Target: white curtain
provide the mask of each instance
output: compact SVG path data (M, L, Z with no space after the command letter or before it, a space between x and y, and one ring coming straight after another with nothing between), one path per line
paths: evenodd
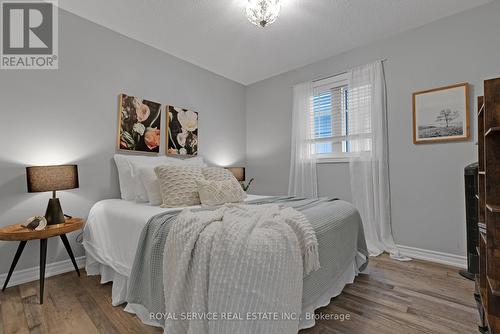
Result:
M358 210L362 219L369 252L371 256L376 256L385 251L391 254L391 257L406 261L408 258L401 257L393 239L391 224L391 217L388 156L388 142L386 96L385 80L382 62L378 62L352 69L348 73L348 103L349 107L348 115L349 133L348 138L351 151L353 155L350 159L350 178L353 204Z
M291 157L289 181L288 195L293 196L310 197L314 198L318 196L317 189L317 185L316 162L312 150L311 140L313 135L311 114L313 105L313 82L306 82L293 87L292 133L291 144Z

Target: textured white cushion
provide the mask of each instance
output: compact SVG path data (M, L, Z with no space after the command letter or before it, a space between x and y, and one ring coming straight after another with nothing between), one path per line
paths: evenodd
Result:
M196 179L200 200L203 205L212 206L221 205L227 203L234 203L243 201L244 197L243 194L245 193L239 183L234 181L230 179L219 181L213 181L201 179Z
M157 178L153 168L162 165L188 166L201 167L206 167L206 165L201 157L197 157L188 159L182 159L167 157L165 157L159 161L154 161L145 164L143 161L129 161L131 168L131 173L133 178L135 198L135 201L139 203L144 203L148 202L152 205L160 205L161 203L156 204L157 202L156 190L159 190L159 185L152 185L151 183L155 181L157 182ZM143 171L143 177L141 178L138 171L144 168L150 168L148 172ZM153 203L151 203L148 190L153 193ZM152 179L152 175L154 175L154 179Z
M243 199L247 198L247 194L243 190L240 183L234 176L231 171L228 170L224 168L218 167L207 167L202 169L202 172L205 179L211 181L218 181L231 180L234 184L235 188L239 187L242 191L242 196Z
M202 171L203 175L206 180L217 181L230 180L234 179L237 183L237 181L233 174L228 170L224 168L218 167L207 167L202 169Z
M156 167L155 172L159 181L162 200L162 207L177 207L199 205L200 202L196 180L204 178L200 167L191 167L166 165Z

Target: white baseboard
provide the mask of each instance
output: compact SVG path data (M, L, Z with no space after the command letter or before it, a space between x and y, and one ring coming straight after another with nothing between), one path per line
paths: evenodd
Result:
M467 257L458 255L423 249L401 245L397 245L402 255L417 259L448 265L461 268L467 268ZM39 280L39 266L35 267L16 271L14 271L9 283L8 287L14 286L33 281ZM48 264L46 267L46 273L45 277L49 277L73 271L74 269L73 265L69 259L62 261ZM85 256L83 256L75 259L79 268L85 268ZM7 276L7 272L3 274L0 274L0 283L2 286Z
M10 287L33 281L39 280L39 266L36 267L15 271L14 271L8 285ZM61 274L75 270L70 259L63 261L52 263L46 265L45 278ZM85 268L85 256L83 256L75 259L79 268ZM5 274L0 274L0 283L2 287L7 277L7 273L3 273Z
M448 265L461 268L467 268L467 257L458 255L435 251L429 250L406 246L401 245L397 245L399 250L402 255L417 259Z

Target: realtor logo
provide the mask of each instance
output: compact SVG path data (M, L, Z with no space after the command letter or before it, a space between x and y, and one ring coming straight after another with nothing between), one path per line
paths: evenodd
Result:
M1 54L0 69L58 69L58 22L57 1L1 1L1 26L2 30L1 37Z

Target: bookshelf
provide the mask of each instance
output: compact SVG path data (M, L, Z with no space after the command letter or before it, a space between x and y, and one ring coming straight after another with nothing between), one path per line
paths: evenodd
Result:
M479 296L479 307L480 315L484 315L484 319L487 327L480 327L480 331L500 334L500 78L484 81L484 97L479 97L477 118L478 122L478 149L479 169L478 180L479 184L478 205L479 211L478 215L479 221L479 273L476 278L477 296Z

